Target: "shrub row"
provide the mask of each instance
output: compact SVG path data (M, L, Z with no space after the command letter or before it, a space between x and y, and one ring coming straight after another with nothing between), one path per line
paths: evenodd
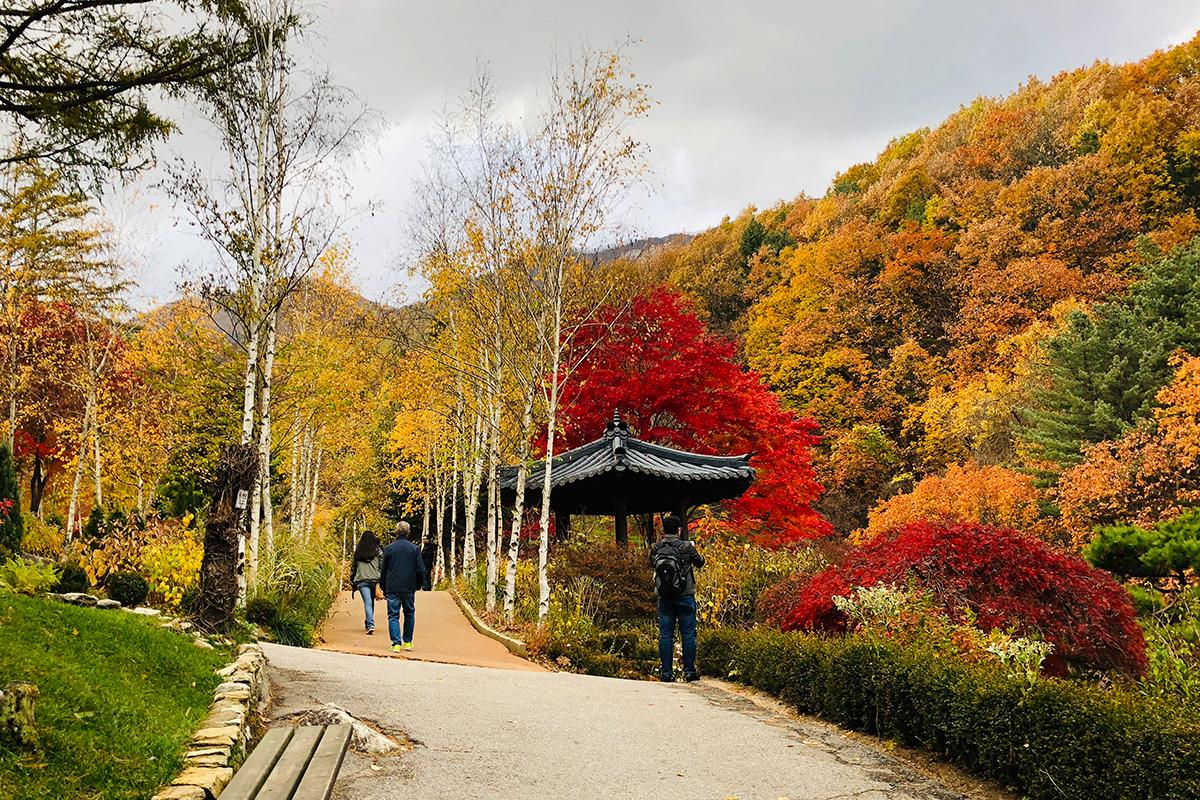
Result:
M891 642L878 642L859 637L827 637L762 629L751 631L715 629L702 632L700 643L701 669L707 674L735 679L777 696L803 712L817 714L838 725L936 751L975 774L1000 781L1034 800L1126 800L1130 798L1170 800L1200 797L1200 724L1167 706L1115 690L1050 678L1029 686L996 666L965 663L958 659Z

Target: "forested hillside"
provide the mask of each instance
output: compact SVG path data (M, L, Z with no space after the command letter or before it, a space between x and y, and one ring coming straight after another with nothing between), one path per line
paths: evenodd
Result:
M843 534L863 528L879 501L914 490L925 479L960 482L959 493L994 496L984 485L1007 486L1007 509L977 508L973 515L987 521L1024 522L1022 508L1053 537L1066 533L1057 517L1064 483L1072 510L1089 501L1080 485L1114 449L1134 447L1127 437L1154 437L1154 420L1190 389L1194 366L1175 350L1197 355L1197 248L1185 247L1200 231L1200 44L1200 38L1126 66L1098 63L1042 81L1033 79L1005 98L978 98L934 128L917 130L893 140L874 161L846 167L819 199L802 196L766 210L750 209L682 245L650 255L648 270L697 298L712 327L738 339L744 359L793 410L813 415L824 429L820 475L827 491L820 507ZM1159 395L1178 370L1178 392Z

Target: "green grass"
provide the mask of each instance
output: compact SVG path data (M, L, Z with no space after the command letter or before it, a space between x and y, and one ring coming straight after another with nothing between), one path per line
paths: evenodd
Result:
M32 682L41 689L35 712L43 753L19 755L0 745L0 798L14 800L144 800L180 770L185 743L207 711L218 678L213 672L230 659L226 652L196 648L189 637L166 630L141 617L120 612L80 608L53 600L0 594L0 684L15 680Z

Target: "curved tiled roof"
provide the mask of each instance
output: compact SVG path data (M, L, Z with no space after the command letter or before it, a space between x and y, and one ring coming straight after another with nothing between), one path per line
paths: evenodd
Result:
M754 470L749 464L749 455L717 456L688 452L644 441L630 435L626 424L614 417L603 437L554 457L551 481L552 489L598 477L610 473L628 473L645 475L672 481L736 481L748 484L754 480ZM527 469L527 488L539 492L544 479L544 462L536 462ZM516 466L502 467L501 484L502 489L515 490L517 474Z

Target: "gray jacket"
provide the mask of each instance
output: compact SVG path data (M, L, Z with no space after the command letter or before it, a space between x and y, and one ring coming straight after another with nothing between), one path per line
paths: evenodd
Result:
M378 583L381 575L382 559L382 553L377 553L370 561L356 561L353 568L351 578L351 585L355 585L366 582Z

